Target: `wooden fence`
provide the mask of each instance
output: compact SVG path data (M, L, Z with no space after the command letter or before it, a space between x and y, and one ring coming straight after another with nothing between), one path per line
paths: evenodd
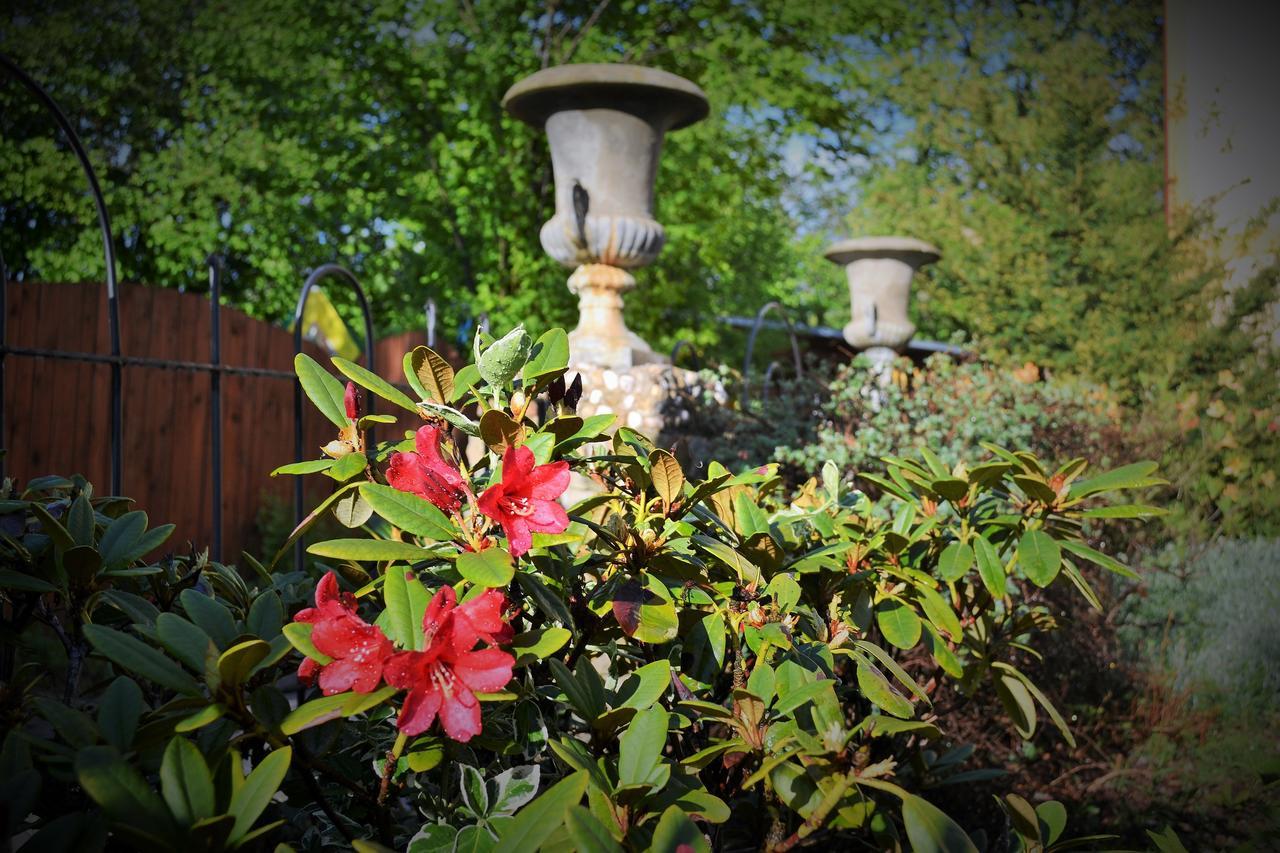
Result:
M177 526L170 548L206 547L212 539L211 387L210 373L127 365L123 374L123 493L149 514L152 524L171 522ZM109 366L12 354L6 361L4 387L6 472L20 484L42 474L84 474L103 495L109 485ZM292 477L269 478L269 471L294 459L293 383L279 378L225 374L222 379L224 556L233 562L243 548L256 554L273 543L263 542L255 526L261 509L271 500L282 508L281 519L292 519ZM98 284L9 283L7 287L8 342L11 346L109 353L105 288ZM140 285L122 285L120 295L123 355L205 363L210 359L210 311L207 297ZM221 316L223 364L292 371L293 339L288 331L224 306ZM425 342L425 333L415 331L376 341L375 358L379 374L403 385L403 353ZM319 457L319 447L334 437L335 428L305 402L304 433L308 456ZM379 428L383 438L413 427L413 415L406 414L398 424ZM307 501L323 499L326 478L311 476ZM327 356L308 343L303 350L327 366Z

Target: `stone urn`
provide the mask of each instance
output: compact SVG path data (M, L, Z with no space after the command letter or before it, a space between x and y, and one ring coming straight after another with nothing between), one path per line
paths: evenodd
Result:
M903 351L915 332L908 313L911 281L917 269L941 258L938 248L919 240L905 237L864 237L840 241L830 246L823 255L829 260L845 267L850 294L851 320L843 329L843 337L853 347L863 351L878 362L892 360L895 354Z
M580 299L580 323L569 335L574 362L616 368L666 361L624 324L622 294L636 283L629 270L653 263L663 247L666 232L653 217L653 192L664 134L703 119L708 113L708 99L697 85L679 76L651 68L619 64L573 64L544 69L514 84L505 94L502 105L515 117L545 130L550 146L555 186L555 214L541 228L540 239L546 253L573 271L567 283Z

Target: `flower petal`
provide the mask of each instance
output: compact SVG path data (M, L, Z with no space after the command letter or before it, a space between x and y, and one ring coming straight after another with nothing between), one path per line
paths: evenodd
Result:
M491 692L501 689L511 680L514 657L510 654L499 649L490 648L468 652L460 656L452 667L454 674L472 690L480 692Z
M528 492L528 479L535 467L535 458L533 452L525 445L507 447L503 457L501 481L506 487L507 494L527 496Z
M477 504L481 513L495 521L501 522L502 518L500 507L500 501L505 495L505 490L503 484L499 482L491 486L482 493Z
M440 710L441 723L447 736L459 742L467 742L475 735L481 733L481 714L479 703L470 690L463 684L455 682L452 695L445 697Z
M502 520L503 529L507 536L511 555L517 558L530 550L532 543L532 538L529 526L526 519L518 516L508 516Z
M530 529L537 532L556 533L564 532L569 527L569 520L566 510L559 504L553 501L533 499L530 503L531 512L524 520Z
M418 684L429 683L427 671L427 657L423 652L409 651L395 653L389 657L383 666L383 678L389 685L402 689L412 689Z
M433 686L426 686L411 691L405 698L397 724L402 733L411 736L422 733L430 727L441 705L443 697L441 691Z
M566 491L570 482L570 474L568 462L561 460L556 462L538 466L533 469L529 477L530 483L529 493L532 498L546 500L556 500Z
M320 669L319 682L323 694L329 696L351 690L365 675L365 667L349 659L334 660ZM358 692L369 692L369 690L363 690Z

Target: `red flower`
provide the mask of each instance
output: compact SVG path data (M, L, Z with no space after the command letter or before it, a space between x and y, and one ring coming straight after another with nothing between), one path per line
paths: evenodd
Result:
M428 730L438 713L446 736L463 743L481 731L481 711L475 693L499 690L512 679L513 656L497 648L473 649L478 640L493 643L509 640L512 628L501 617L507 601L501 592L490 590L460 606L456 606L456 594L451 586L444 586L436 593L425 612L423 622L425 651L398 652L385 663L384 676L388 684L408 690L397 724L404 734L412 736Z
M518 557L527 552L532 544L532 532L561 533L570 525L567 513L556 501L569 485L569 464L564 461L535 466L534 452L524 446L507 448L502 463L501 481L493 485L481 495L477 506L483 514L500 523L507 537L512 555Z
M394 488L421 496L446 512L457 511L465 497L464 485L465 481L455 465L442 457L440 447L443 431L436 426L425 425L418 429L415 439L416 451L409 453L398 452L392 455L387 474L388 483Z
M307 684L313 683L318 673L321 690L327 696L351 690L361 693L372 692L381 682L384 663L394 650L392 644L378 627L364 622L355 612L355 598L350 593L340 593L334 572L328 572L316 587L316 607L302 610L294 617L294 621L313 624L311 640L317 650L333 659L331 663L322 665L310 659L305 660L298 670L298 678Z
M346 386L344 398L345 413L348 419L354 421L359 419L360 415L360 403L356 387L353 382L349 381Z

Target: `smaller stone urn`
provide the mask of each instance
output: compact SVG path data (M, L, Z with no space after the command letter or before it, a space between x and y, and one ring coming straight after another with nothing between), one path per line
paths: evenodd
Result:
M550 145L555 186L555 215L540 229L542 248L561 264L575 269L567 284L580 297L580 322L569 335L574 362L613 368L665 361L624 325L622 293L636 285L628 270L653 263L663 247L666 232L653 217L653 192L662 143L666 132L694 123L708 115L708 99L699 87L683 78L657 69L619 64L572 64L544 69L514 84L504 96L503 105L512 115L532 125L544 128Z
M840 241L830 246L823 255L829 260L845 267L849 288L852 320L843 329L843 337L851 346L863 351L878 363L892 360L895 354L904 350L916 330L908 315L911 281L916 270L939 259L941 255L937 248L920 240L904 237L866 237Z

